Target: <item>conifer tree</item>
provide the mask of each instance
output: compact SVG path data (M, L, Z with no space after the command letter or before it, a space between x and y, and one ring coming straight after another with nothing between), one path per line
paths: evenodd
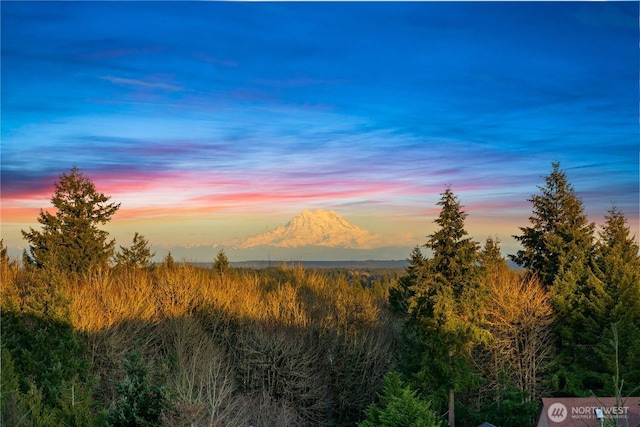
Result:
M441 401L448 401L448 419L450 426L455 427L455 392L463 387L469 379L470 366L468 357L470 348L485 336L480 326L481 306L483 298L478 269L478 244L468 236L464 226L467 215L452 190L448 187L437 204L443 208L435 222L439 227L437 231L429 236L425 246L432 250L433 258L426 260L426 279L419 282L413 287L408 308L411 321L416 322L423 331L423 346L422 365L419 376L424 383L423 388L432 388L432 392L439 396Z
M545 179L546 185L538 187L542 194L533 195L529 200L533 205L533 214L529 219L531 227L519 227L523 234L513 237L522 244L523 249L518 251L516 255L510 255L511 259L519 265L527 269L538 276L544 286L550 287L561 271L567 271L573 261L578 257L580 262L584 261L583 255L591 250L593 243L594 224L588 222L581 199L576 196L572 185L568 182L565 172L561 171L559 162L553 162L552 171Z
M606 366L612 360L609 345L610 323L616 323L619 339L619 359L622 375L626 385L626 391L640 386L640 249L636 240L632 235L625 216L617 207L613 206L605 217L605 223L599 234L599 240L596 245L594 269L604 288L604 296L593 303L599 307L602 314L598 320L600 336L606 338L598 340L598 354L601 358L600 368ZM607 381L613 372L613 366L607 366L605 377Z
M169 269L173 269L175 266L175 262L173 257L170 251L169 251L163 260L163 266L164 266Z
M358 424L359 427L437 427L442 424L436 419L436 415L431 409L430 402L421 399L417 396L415 391L404 385L399 375L392 371L387 374L384 379L384 388L383 393L380 397L380 401L379 405L371 404L366 410L367 419Z
M595 303L604 297L603 285L593 272L592 265L594 250L593 237L595 225L588 221L581 199L577 196L565 173L560 168L560 163L553 162L551 172L545 179L546 186L539 186L541 194L532 196L533 214L530 218L531 227L521 227L522 235L514 236L524 247L512 259L538 277L545 288L549 290L556 315L555 331L557 352L559 356L561 369L556 373L558 380L557 389L564 393L573 394L587 393L593 382L593 372L596 361L593 347L598 338L599 328L597 320L603 308Z
M97 192L92 181L81 173L77 167L73 167L69 173L63 173L55 184L55 192L51 200L56 212L41 211L37 220L42 226L42 230L38 231L31 228L28 232L22 231L23 237L30 243L29 252L23 257L28 264L36 267L74 273L82 273L99 266L106 266L113 253L115 240L107 241L108 233L97 226L107 224L119 208L121 204L107 203L110 198L101 193Z
M226 255L223 250L220 250L217 255L213 263L213 270L219 275L223 278L229 267L229 261Z
M426 266L426 260L423 255L419 246L416 246L407 260L407 267L405 267L405 275L399 278L389 290L389 304L391 309L398 314L405 315L408 313L408 303L413 294L416 287L421 281L425 280Z
M131 248L120 246L120 253L117 253L115 257L115 261L118 266L141 268L149 267L151 264L151 259L155 256L155 252L152 253L147 239L142 235L135 231Z
M485 244L479 254L479 263L485 275L490 274L503 269L508 268L505 258L501 255L500 248L500 240L497 238L488 237L485 242Z

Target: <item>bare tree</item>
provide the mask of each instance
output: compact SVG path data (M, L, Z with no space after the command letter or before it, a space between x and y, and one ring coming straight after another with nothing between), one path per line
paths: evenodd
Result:
M552 304L546 290L534 276L521 277L507 268L502 268L488 276L488 289L489 295L485 318L492 339L483 357L477 358L484 361L480 366L496 398L499 399L500 392L506 388L515 388L521 392L523 401L532 401L540 397L543 391L542 374L550 365L553 348L552 335L552 326L554 319Z

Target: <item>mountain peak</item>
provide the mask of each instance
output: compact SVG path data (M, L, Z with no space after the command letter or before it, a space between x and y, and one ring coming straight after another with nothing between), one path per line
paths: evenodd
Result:
M238 239L230 243L237 248L250 248L260 246L269 246L293 248L307 246L317 246L351 248L371 248L378 236L350 223L335 211L319 209L313 211L305 209L289 221L286 225L277 227L270 231L243 239Z

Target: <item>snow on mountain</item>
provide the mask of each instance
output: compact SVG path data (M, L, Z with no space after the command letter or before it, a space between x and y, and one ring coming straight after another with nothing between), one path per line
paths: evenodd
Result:
M272 246L286 248L293 248L307 246L317 246L367 249L374 247L379 236L350 223L336 212L319 209L313 211L305 210L296 216L284 226L279 226L270 231L243 239L236 239L228 244L235 248L243 249L261 246Z

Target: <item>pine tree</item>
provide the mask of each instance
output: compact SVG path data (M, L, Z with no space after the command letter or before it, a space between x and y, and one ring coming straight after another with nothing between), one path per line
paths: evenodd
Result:
M434 221L440 228L433 234L428 236L428 240L425 246L432 251L434 257L426 261L426 279L415 284L410 298L408 307L410 318L424 331L423 340L424 349L422 369L418 375L424 383L423 388L432 388L432 393L439 395L440 401L448 401L449 424L453 427L455 423L455 392L463 387L470 377L469 351L474 343L482 340L485 335L480 327L481 306L483 298L478 268L478 244L469 237L463 225L467 216L454 193L448 187L437 204L442 207L439 217Z
M224 277L225 274L229 268L229 261L226 255L223 250L220 250L217 255L213 263L213 269L220 277Z
M120 246L120 253L117 253L115 257L115 261L118 266L138 268L142 268L149 267L151 263L151 259L155 256L155 252L152 253L147 239L142 235L137 232L134 233L133 242L131 248Z
M554 329L557 339L556 344L562 368L557 374L558 380L557 388L567 394L586 393L595 379L592 375L595 362L593 346L597 340L599 328L597 322L601 308L595 303L605 296L603 285L593 272L592 265L594 249L593 238L595 224L588 222L581 199L576 194L565 173L560 170L560 164L554 161L551 172L545 179L546 185L538 187L542 194L532 196L533 214L530 218L531 227L521 227L522 235L514 236L524 247L511 259L538 277L545 288L549 290L557 317Z
M529 219L532 227L520 227L522 235L513 237L521 243L523 247L515 256L510 255L511 259L519 265L536 274L545 286L550 287L561 270L567 270L567 266L579 253L591 250L593 241L594 224L588 222L582 202L575 193L572 185L568 182L565 172L561 171L559 162L553 162L552 171L545 179L546 185L538 187L542 194L534 195L529 200L533 205L533 215Z
M384 388L383 393L380 397L379 406L373 404L368 407L366 411L367 419L358 424L359 427L437 427L442 424L436 419L436 415L431 409L430 403L419 398L415 391L404 385L399 375L392 371L387 374L384 379Z
M485 242L484 246L480 252L479 257L479 263L485 275L497 272L497 271L508 268L505 258L501 255L500 248L500 240L497 238L488 237Z
M426 267L426 260L423 255L419 246L416 246L407 260L408 265L405 269L405 275L399 278L389 290L389 304L392 311L401 315L408 315L408 303L414 293L415 288L425 279Z
M595 302L603 314L598 321L603 338L598 341L598 354L601 358L599 366L606 367L606 387L610 386L608 379L613 372L613 366L606 362L612 360L609 345L610 331L609 324L616 323L619 339L619 360L627 391L640 386L640 249L636 240L632 235L625 216L617 207L613 206L605 217L605 223L599 234L599 240L596 244L594 269L604 288L604 296ZM601 392L609 392L612 390L604 390Z
M164 266L169 269L173 269L175 266L175 262L173 257L170 251L169 251L163 260L163 266Z
M51 270L76 273L82 273L99 266L106 266L113 253L115 241L107 241L108 233L97 226L107 224L119 208L120 204L108 203L109 197L97 192L92 181L81 173L75 166L68 174L63 173L55 184L55 193L50 201L56 210L55 214L42 210L37 220L42 226L41 232L30 228L29 232L22 231L23 236L30 244L29 253L25 253L24 259L30 265Z

